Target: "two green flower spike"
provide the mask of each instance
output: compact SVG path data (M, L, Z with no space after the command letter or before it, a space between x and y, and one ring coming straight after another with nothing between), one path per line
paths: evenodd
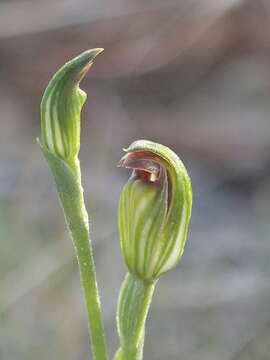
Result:
M132 170L131 177L123 189L120 197L118 219L121 248L128 272L120 291L116 318L120 342L120 346L114 357L115 360L142 360L146 320L155 286L160 276L170 270L179 262L184 250L192 207L192 191L190 179L183 163L173 151L162 145L146 140L138 140L131 144L118 165ZM83 190L81 183L81 172L78 156L80 148L80 113L87 96L79 87L79 83L90 68L94 58L104 50L99 48L86 51L67 63L54 75L45 92L41 104L41 137L40 146L52 172L67 224L76 252L87 309L89 330L93 356L97 360L107 360L108 356L95 270L95 266L90 238L88 216L84 203Z

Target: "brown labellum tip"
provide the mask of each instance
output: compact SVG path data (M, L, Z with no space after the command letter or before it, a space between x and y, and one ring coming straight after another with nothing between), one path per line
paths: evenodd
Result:
M119 161L118 166L121 167L133 169L135 176L142 179L146 181L155 182L159 179L162 172L161 169L162 169L161 165L157 161L157 156L149 152L136 152L129 152Z

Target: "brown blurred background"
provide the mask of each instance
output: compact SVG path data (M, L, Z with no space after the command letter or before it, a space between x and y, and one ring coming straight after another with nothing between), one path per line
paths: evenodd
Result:
M158 283L147 328L145 358L149 360L179 359L198 360L269 360L270 340L270 245L269 241L270 177L270 2L266 0L166 0L116 0L111 2L103 0L0 0L0 350L0 360L90 359L85 311L73 249L64 225L63 217L46 163L34 141L40 132L39 105L42 94L50 78L63 63L88 48L99 47L105 48L81 86L89 95L83 111L81 160L87 205L91 215L92 233L108 339L112 355L118 344L114 318L118 291L125 272L117 237L117 204L120 191L128 176L127 171L115 168L124 148L133 140L144 138L162 143L174 149L184 160L191 174L194 190L194 212L185 254L180 265Z

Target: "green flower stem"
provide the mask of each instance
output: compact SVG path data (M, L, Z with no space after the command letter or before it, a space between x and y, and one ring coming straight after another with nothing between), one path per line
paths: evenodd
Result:
M99 296L96 277L94 259L89 234L89 228L88 215L85 207L83 195L83 189L81 185L81 178L79 161L76 157L68 162L58 158L49 152L41 146L43 152L47 160L55 181L59 196L64 212L66 221L76 252L80 273L81 281L84 292L88 314L88 321L90 338L92 345L93 358L97 360L108 360L103 324L102 320Z
M88 215L84 204L83 189L81 185L81 175L78 157L80 146L80 116L82 108L87 96L79 87L80 81L91 67L96 56L104 50L100 48L85 51L62 66L52 78L45 91L41 103L41 139L40 146L47 161L53 175L63 209L66 221L76 252L80 273L81 281L84 292L88 314L88 322L94 360L108 360L97 283L96 278L95 267L89 233Z
M145 324L149 309L151 303L156 281L151 282L143 280L132 274L128 273L124 281L120 292L117 313L117 323L121 346L115 356L115 360L142 360L143 356L143 349L145 328Z

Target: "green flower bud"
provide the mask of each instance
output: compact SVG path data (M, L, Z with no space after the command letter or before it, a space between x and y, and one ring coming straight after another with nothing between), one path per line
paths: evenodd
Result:
M99 48L86 51L81 54L67 63L54 75L45 91L41 104L41 144L43 148L52 154L64 160L68 161L77 156L80 148L80 115L82 107L87 97L86 93L79 88L79 83L90 68L94 59L104 49Z
M145 280L152 281L171 269L178 263L183 253L187 235L188 226L191 214L192 204L192 190L189 176L182 162L174 152L165 146L144 140L133 142L126 151L127 153L120 161L119 166L133 169L132 175L122 191L119 206L119 229L121 246L125 261L130 272Z

